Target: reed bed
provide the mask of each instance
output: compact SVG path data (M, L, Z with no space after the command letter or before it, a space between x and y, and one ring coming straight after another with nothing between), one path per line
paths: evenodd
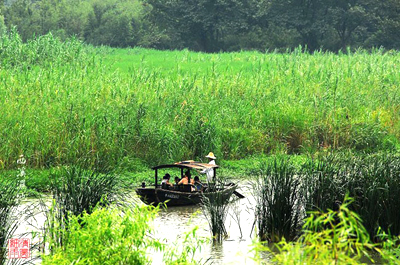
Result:
M62 42L48 34L23 44L17 33L9 33L0 39L0 111L2 115L0 122L0 167L12 169L14 159L23 153L27 159L27 167L41 168L74 163L80 158L89 159L91 168L101 165L119 166L121 161L140 159L152 165L189 158L198 159L211 150L220 158L234 159L256 154L297 153L312 153L329 149L349 149L368 152L398 149L400 132L398 109L400 105L398 94L400 78L398 74L400 54L396 52L384 53L378 50L370 53L363 51L345 55L317 52L311 54L295 51L282 54L249 52L216 54L205 54L186 51L158 51L135 48L122 50L89 47L76 40Z
M277 241L282 239L291 240L300 232L299 228L308 214L317 211L325 212L329 210L337 211L347 196L353 197L354 202L348 207L359 215L367 232L373 240L380 241L379 232L396 236L400 234L400 215L398 210L400 206L399 188L400 174L399 166L400 158L397 154L387 153L359 156L353 156L347 154L333 154L308 161L300 165L295 165L288 159L278 159L273 163L261 164L258 181L254 185L256 204L255 217L258 230L258 235L262 240Z
M96 206L103 206L115 203L122 197L118 179L115 175L102 173L95 171L85 169L80 165L73 165L54 170L50 177L52 178L51 189L53 200L53 204L51 208L45 211L46 215L46 219L44 231L45 237L43 242L50 242L50 246L56 248L63 245L68 236L69 224L70 217L79 216L84 213L91 214ZM46 205L44 208L47 209Z
M278 159L270 163L262 164L260 170L259 177L253 185L253 195L255 198L255 219L258 229L257 233L259 238L263 241L278 242L284 238L289 241L295 239L298 234L304 212L302 208L302 194L300 191L301 181L294 166L287 159Z

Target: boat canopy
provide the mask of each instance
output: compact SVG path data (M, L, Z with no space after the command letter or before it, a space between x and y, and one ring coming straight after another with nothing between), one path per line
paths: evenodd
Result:
M174 168L189 169L202 170L208 168L217 168L220 166L211 164L198 162L191 160L186 160L188 161L183 161L177 162L173 164L169 164L159 165L152 168L154 170L156 170L164 168Z

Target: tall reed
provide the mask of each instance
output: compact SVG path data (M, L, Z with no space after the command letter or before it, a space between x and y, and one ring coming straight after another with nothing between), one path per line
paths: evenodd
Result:
M5 265L8 255L8 240L12 238L18 226L20 216L17 216L17 208L20 202L22 197L20 185L20 181L14 177L7 176L4 174L0 174L0 263Z
M384 54L380 52L368 53L362 50L348 55L317 52L313 54L303 53L299 50L282 54L249 52L218 54L204 54L185 51L160 51L141 49L111 49L90 47L74 39L63 42L51 35L42 36L24 44L15 31L0 39L0 111L2 115L0 122L0 167L13 168L14 157L24 153L31 167L49 167L73 163L83 157L91 161L91 166L106 165L117 167L122 160L139 159L151 165L190 158L198 159L211 150L220 158L241 158L251 155L285 153L312 153L325 150L348 149L369 152L397 149L399 145L399 119L396 111L400 103L397 96L400 79L396 69L400 57L399 53Z
M226 195L219 193L221 192L217 192L210 197L204 196L202 200L202 210L208 222L210 230L212 234L214 241L220 242L229 235L226 229L225 222L228 215L229 209L229 205L230 201L226 197Z
M261 165L259 175L253 186L253 190L255 201L255 218L258 231L258 236L262 241L267 240L271 242L277 242L284 238L287 240L293 240L298 235L298 231L301 226L302 219L304 216L304 207L302 206L303 196L301 192L301 176L296 173L298 172L289 159L276 159L272 162Z
M47 212L47 218L45 230L45 235L48 237L47 241L52 241L55 246L62 246L67 235L61 232L68 230L69 220L70 216L78 216L84 212L90 214L97 205L107 205L117 200L121 194L118 178L114 175L101 173L95 171L83 169L81 165L66 166L58 170L54 170L51 176L52 180L51 189L53 200L53 206Z

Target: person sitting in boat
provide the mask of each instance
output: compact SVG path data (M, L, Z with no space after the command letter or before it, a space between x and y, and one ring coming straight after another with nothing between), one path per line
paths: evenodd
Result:
M178 184L180 180L180 178L176 176L175 175L174 182L175 180L174 186L174 190L179 190Z
M183 177L178 183L178 185L186 185L190 184L191 188L190 187L190 191L195 191L195 187L193 186L192 179L191 179L189 184L189 179L191 176L189 169L188 171L186 171Z
M168 188L173 186L173 184L169 182L170 178L170 176L167 172L167 174L165 174L161 183L162 187L162 188L167 189L168 189Z
M194 179L193 184L195 188L197 191L201 191L203 190L203 186L198 176L195 176Z
M178 185L183 184L183 185L188 184L189 184L190 171L186 171L183 177L178 183Z
M175 180L175 185L179 185L178 184L180 180L180 178L176 176L174 180Z

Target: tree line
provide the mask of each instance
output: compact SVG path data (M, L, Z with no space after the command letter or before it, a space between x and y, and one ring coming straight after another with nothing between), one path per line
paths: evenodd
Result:
M274 50L283 51L301 46L310 51L318 50L343 51L360 48L368 49L375 48L400 49L400 1L396 0L377 1L373 0L2 0L0 8L0 31L16 27L23 40L51 32L62 39L74 36L90 44L117 47L130 47L137 46L160 49L182 49L186 48L197 51L210 52L248 50Z

